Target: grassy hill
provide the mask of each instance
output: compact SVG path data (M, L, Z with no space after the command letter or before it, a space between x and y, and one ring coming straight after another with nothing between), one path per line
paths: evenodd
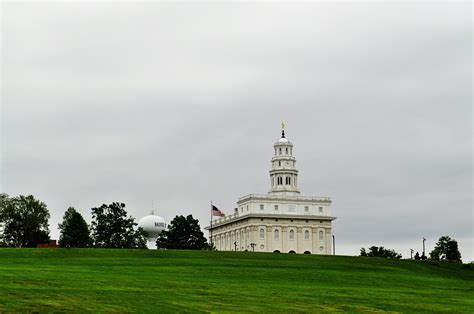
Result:
M126 250L98 249L0 249L0 311L84 311L197 312L201 311L224 312L266 312L339 311L362 312L388 311L407 312L474 312L474 268L469 265L447 264L432 264L413 261L355 257L252 253Z

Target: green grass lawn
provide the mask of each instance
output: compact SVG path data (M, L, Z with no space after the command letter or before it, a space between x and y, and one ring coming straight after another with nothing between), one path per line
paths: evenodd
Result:
M140 312L317 312L328 311L371 312L384 311L407 312L474 312L474 269L471 265L425 263L416 261L353 257L237 252L123 250L109 249L0 249L0 312L11 311L49 311Z

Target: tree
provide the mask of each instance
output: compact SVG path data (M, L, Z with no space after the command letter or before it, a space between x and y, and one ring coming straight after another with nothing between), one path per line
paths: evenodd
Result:
M458 249L458 244L456 240L452 239L448 236L443 236L439 238L439 239L434 249L430 253L430 258L434 260L441 261L457 261L461 262L461 254Z
M106 248L147 248L146 243L146 234L141 228L135 229L137 224L132 216L128 217L125 208L125 204L121 203L115 202L109 205L104 204L101 206L96 208L92 208L92 222L91 226L93 245L97 247Z
M158 248L173 249L179 249L200 250L205 249L208 247L206 238L201 230L198 219L194 219L191 214L186 217L179 215L174 218L169 225L167 230L162 232L156 242Z
M63 218L63 222L59 224L60 234L59 242L59 246L64 247L87 247L91 245L91 241L89 228L87 224L82 215L78 212L73 207L69 207L66 211Z
M370 247L368 252L364 249L366 248L361 248L360 252L360 256L371 257L375 257L394 258L398 258L398 259L402 258L402 254L398 253L393 250L384 248L383 246L377 247L378 246L373 246L371 247Z
M8 199L8 195L4 193L0 193L0 247L6 247L7 245L7 244L4 237L4 227L5 225L1 217L2 217L2 210L4 207Z
M4 246L21 247L36 247L37 244L50 242L48 220L50 217L46 204L36 199L31 195L27 196L19 195L21 196L11 198L6 194L0 194L0 222L4 222L4 232L2 241Z
M420 252L416 252L415 257L414 256L415 260L420 260L421 259L419 253Z

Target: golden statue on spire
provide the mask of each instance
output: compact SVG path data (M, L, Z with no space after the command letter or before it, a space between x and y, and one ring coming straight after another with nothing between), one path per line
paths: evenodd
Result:
M282 131L283 130L285 129L285 125L283 121L281 124Z

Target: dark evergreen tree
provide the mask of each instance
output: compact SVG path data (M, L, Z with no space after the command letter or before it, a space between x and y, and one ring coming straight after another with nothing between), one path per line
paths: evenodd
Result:
M63 218L63 222L59 224L60 233L59 246L64 247L77 247L81 248L90 246L92 242L91 241L89 228L87 224L82 215L78 212L73 207L69 207L65 213Z
M110 248L147 248L146 244L147 242L145 232L140 228L136 228L137 224L132 216L128 217L125 208L125 204L121 203L115 202L109 205L103 205L96 208L92 208L92 222L91 227L93 244L95 247Z
M461 254L458 248L458 244L456 240L452 239L448 236L443 236L439 238L439 239L434 249L430 253L430 258L434 260L443 261L457 261L461 262Z
M198 250L207 249L208 247L207 241L200 227L198 219L194 219L191 214L186 217L179 215L174 218L168 226L168 230L162 232L156 242L158 248L173 249L181 249Z
M416 252L415 257L414 256L415 260L420 260L420 257L419 252Z
M399 258L398 259L402 258L401 254L396 252L393 250L382 247L373 246L369 248L368 252L364 249L366 248L361 248L361 252L360 256L373 257L395 258Z
M50 242L48 220L50 217L46 204L36 199L31 195L27 196L19 195L21 196L11 198L6 194L0 194L0 222L4 222L4 233L2 239L3 245L14 247L36 247L37 244Z

